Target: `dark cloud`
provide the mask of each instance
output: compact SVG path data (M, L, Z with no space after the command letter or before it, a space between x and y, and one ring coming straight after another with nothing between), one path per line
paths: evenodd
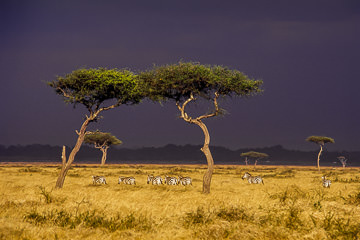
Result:
M358 64L360 53L359 41L360 3L356 1L321 1L120 1L29 1L10 1L1 3L0 17L1 23L0 54L2 116L0 120L0 144L16 144L43 143L72 145L75 140L75 131L80 125L85 113L82 108L75 109L63 103L44 82L80 67L128 67L135 71L149 68L154 64L174 63L180 60L200 62L206 64L219 64L238 69L255 78L264 79L264 95L248 100L235 99L224 102L229 115L208 121L213 144L234 148L280 144L290 148L307 149L314 147L303 140L308 136L315 134L332 136L337 141L333 149L359 150L360 143L357 135L360 131L359 96L357 92L360 86ZM110 131L123 140L125 146L157 146L169 143L186 144L201 144L203 135L200 130L178 119L175 106L170 103L162 106L150 103L145 103L134 107L123 107L104 114L105 118L93 127Z

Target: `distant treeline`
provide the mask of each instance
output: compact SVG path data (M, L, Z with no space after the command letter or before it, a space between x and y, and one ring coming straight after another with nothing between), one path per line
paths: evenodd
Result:
M146 147L134 149L124 148L109 148L108 154L107 163L133 163L184 164L206 164L206 160L203 154L200 150L201 145L184 145L182 146L170 144L162 147ZM224 147L214 146L210 148L214 158L215 164L237 164L244 165L244 159L240 157L240 153L251 151L263 152L269 155L269 158L261 160L257 164L272 165L315 165L318 151L301 151L284 149L281 145L277 145L271 147L231 150ZM62 146L55 146L35 144L24 146L19 145L6 147L0 144L0 162L61 162L61 156ZM320 162L322 166L342 166L336 157L340 156L345 156L348 160L348 166L360 166L360 152L329 152L325 151L322 155ZM84 145L81 149L76 158L75 163L100 163L101 153L98 149ZM67 154L70 154L70 148L67 148ZM253 165L253 160L249 162Z

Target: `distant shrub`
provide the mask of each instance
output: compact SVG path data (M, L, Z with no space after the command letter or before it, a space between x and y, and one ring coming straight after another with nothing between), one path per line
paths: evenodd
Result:
M357 176L354 178L339 178L337 175L334 180L333 181L333 182L346 183L360 183L360 177L358 176Z
M25 167L27 168L22 168L17 171L22 172L30 172L28 173L41 172L42 170L42 169L35 167Z
M78 173L68 173L67 176L72 177L78 177L79 178L80 177L84 177L82 176Z
M292 169L288 169L281 171L263 175L265 179L266 178L276 178L280 179L287 178L291 178L295 177L295 175L296 171Z

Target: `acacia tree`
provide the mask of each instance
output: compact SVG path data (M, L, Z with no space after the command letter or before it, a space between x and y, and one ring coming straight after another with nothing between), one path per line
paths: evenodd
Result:
M346 157L342 156L337 157L338 159L341 163L344 169L346 167L347 161Z
M210 140L210 136L206 125L203 120L223 114L225 112L219 107L218 100L221 97L244 96L250 96L261 92L262 81L251 79L239 71L220 66L201 65L201 64L189 62L181 62L177 64L161 66L155 66L153 69L140 73L139 76L148 98L157 101L162 101L173 100L175 103L180 113L180 118L189 123L199 126L203 132L204 136L204 144L201 150L204 154L207 160L208 167L203 177L203 193L209 193L214 164L213 158L209 148ZM191 103L200 99L203 99L212 103L213 107L211 112L195 117L190 116L186 110L186 106Z
M139 87L136 77L131 71L124 70L99 68L95 69L92 68L88 69L79 69L63 76L58 76L55 81L48 82L48 85L53 88L58 95L62 96L65 102L71 104L75 107L79 104L84 105L90 115L86 115L84 121L81 126L79 131L75 130L78 136L76 143L71 152L68 158L66 158L65 147L63 147L62 158L62 166L56 184L55 188L62 188L66 175L70 168L84 140L85 135L89 132L86 131L89 124L98 120L102 112L115 108L121 105L135 104L139 103L143 96Z
M269 155L265 153L258 152L252 151L248 151L250 152L241 153L241 157L245 157L246 160L245 161L247 166L248 158L250 158L254 159L254 166L256 170L256 167L258 160L269 157Z
M329 137L323 136L308 136L310 137L306 138L306 141L313 142L319 145L320 146L320 150L318 154L317 161L318 171L320 171L320 165L319 163L321 154L323 150L324 145L327 143L335 143L334 139Z
M122 141L117 138L110 133L103 133L98 130L85 135L84 142L88 144L94 145L94 147L98 149L102 152L101 165L102 166L104 166L106 161L107 156L107 152L111 145L118 145L122 144Z

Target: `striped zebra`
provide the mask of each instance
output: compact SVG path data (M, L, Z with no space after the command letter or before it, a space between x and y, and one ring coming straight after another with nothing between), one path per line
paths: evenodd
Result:
M98 184L96 183L101 184L107 184L105 178L106 177L100 176L92 176L93 182L93 184Z
M151 181L152 185L159 185L163 184L163 182L161 176L158 176L148 175L147 182L148 185Z
M184 186L188 185L192 185L192 179L189 177L183 177L180 175L179 174L178 179L179 177L178 184L180 184Z
M132 185L136 185L135 178L133 177L124 177L120 176L118 182L118 184L121 184L122 181L124 184Z
M246 172L242 178L243 179L247 179L250 184L260 184L260 183L264 184L263 180L261 176L251 176L251 174L247 172Z
M178 179L175 177L173 177L165 176L164 180L164 184L171 185L177 185L178 183Z
M322 176L322 183L323 187L328 188L330 188L331 182L331 180L326 179L326 176Z

